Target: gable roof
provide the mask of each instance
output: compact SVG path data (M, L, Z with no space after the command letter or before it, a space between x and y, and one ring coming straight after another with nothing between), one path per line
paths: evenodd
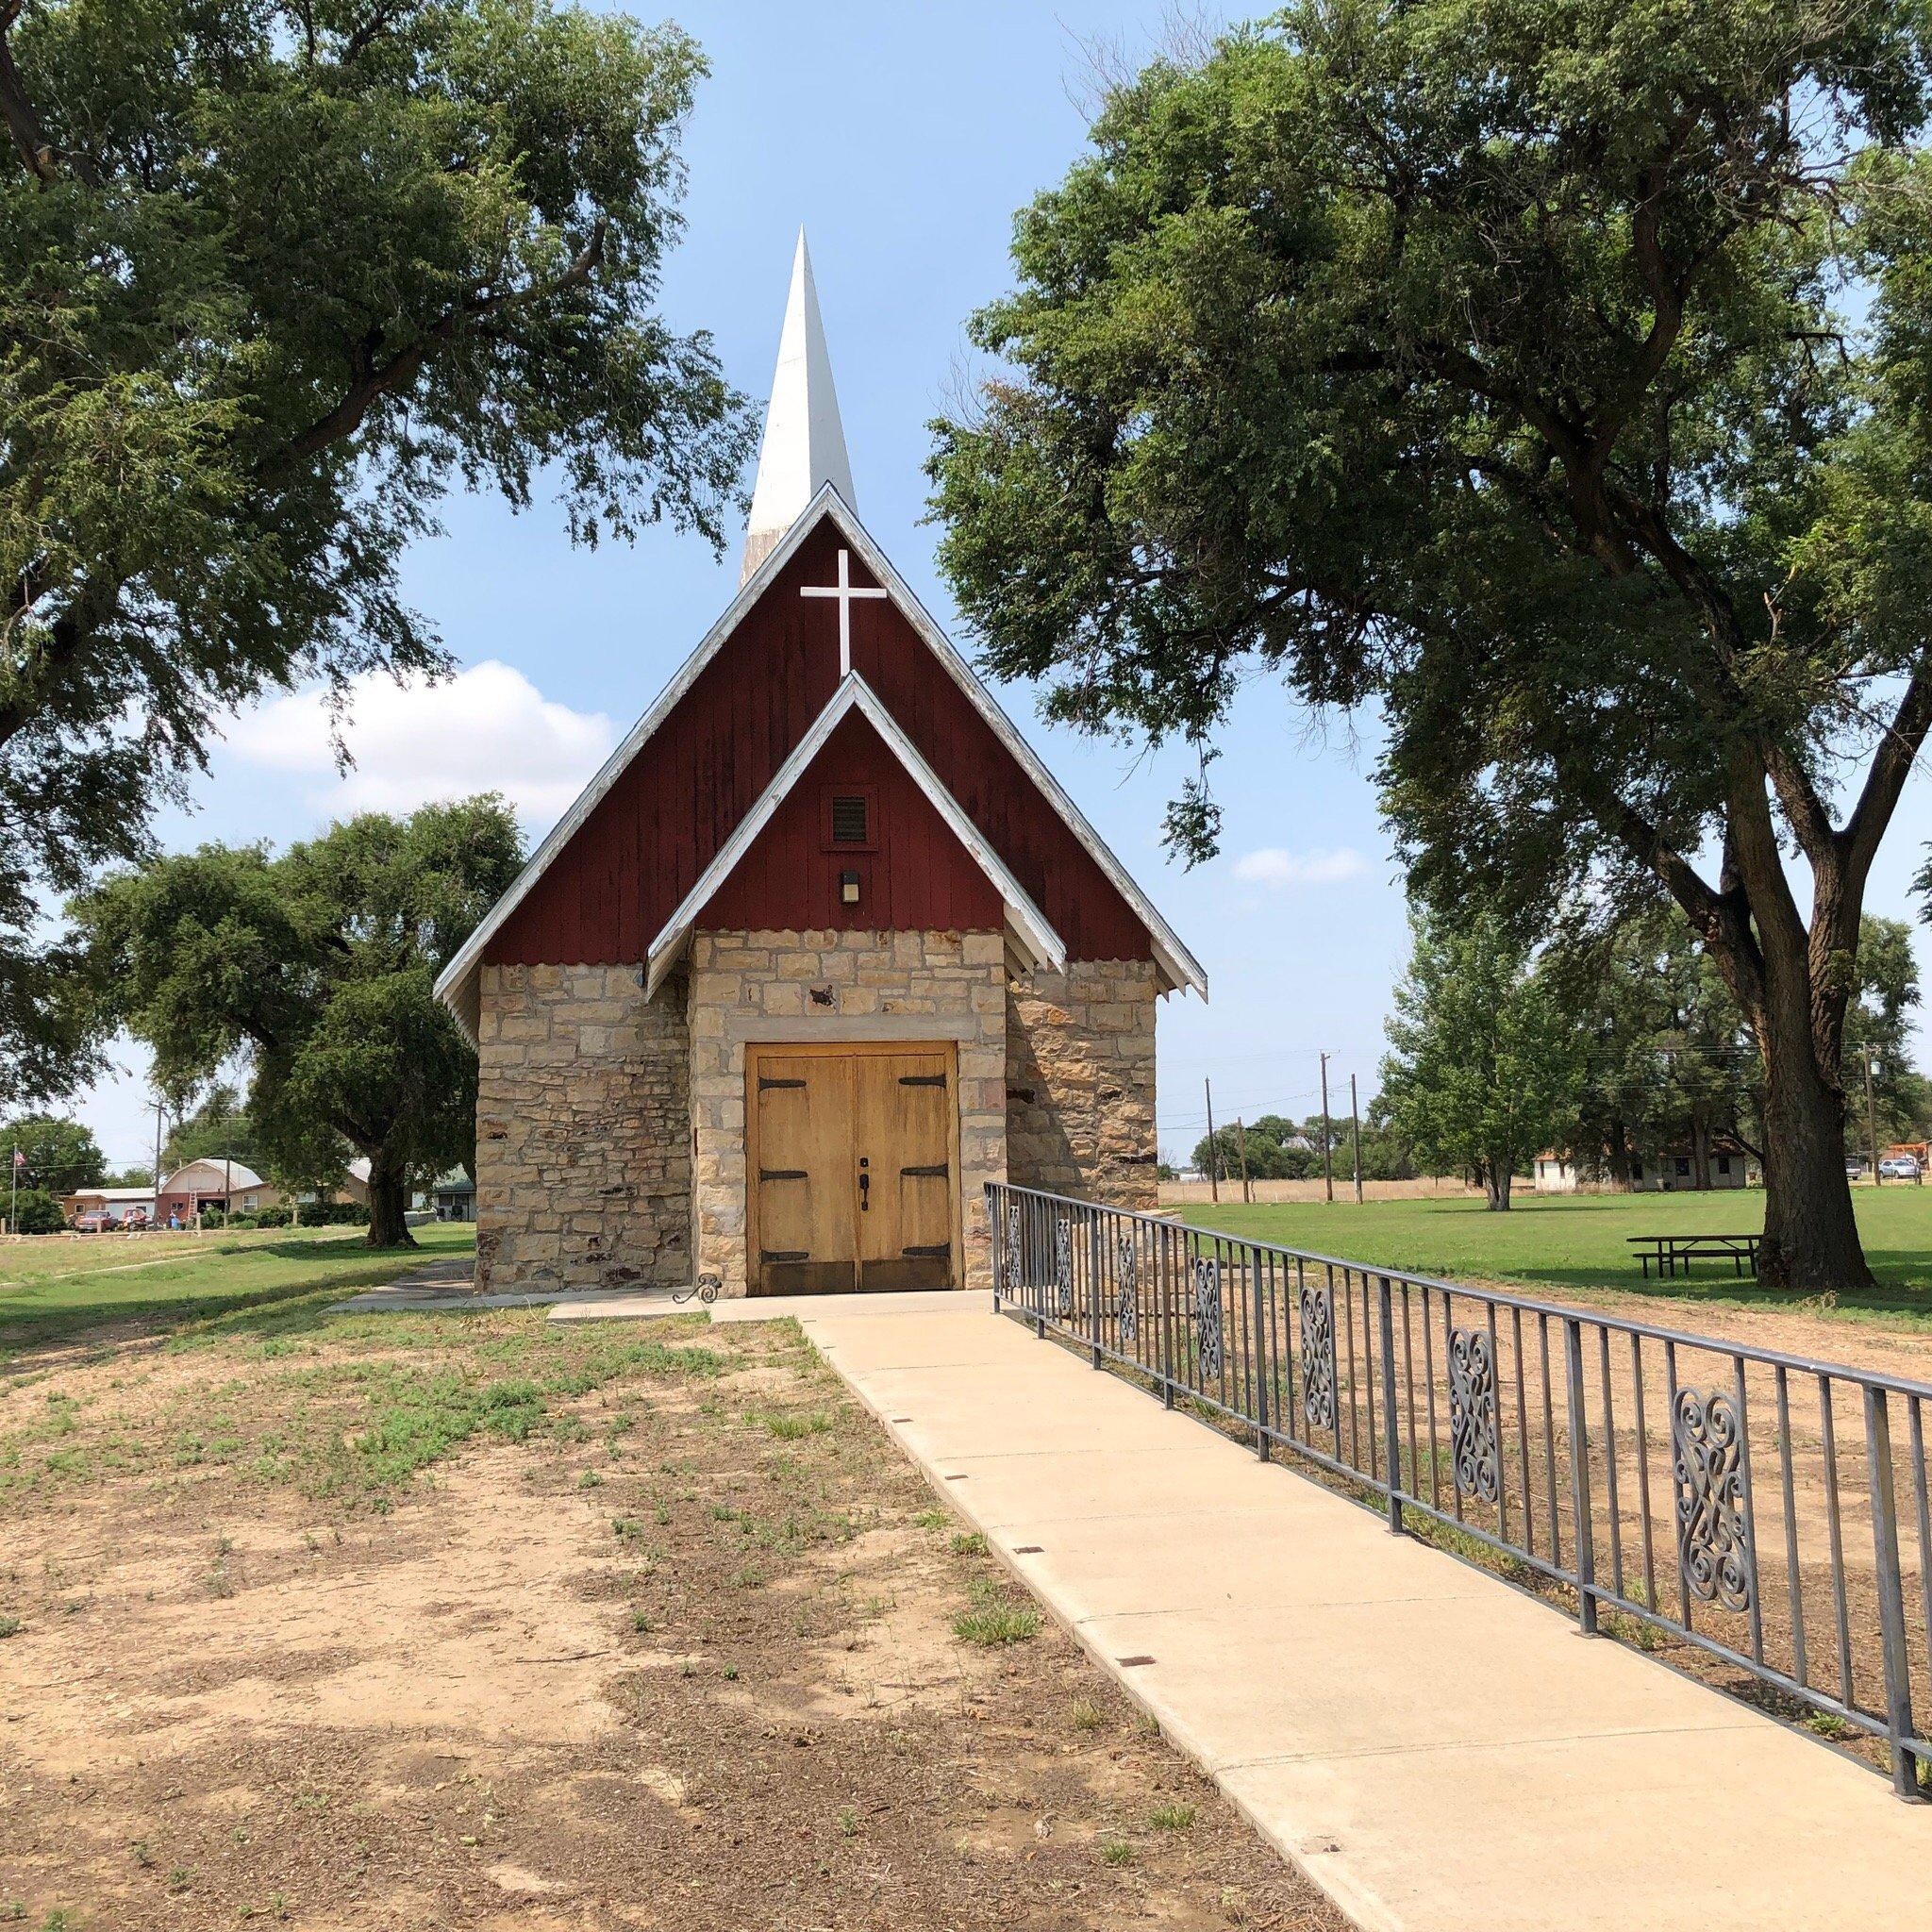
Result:
M1066 945L998 855L983 838L896 722L858 673L847 672L832 698L782 765L769 786L711 860L649 947L645 993L652 996L679 957L704 906L730 875L845 717L856 710L872 724L998 892L1006 908L1008 938L1027 966L1065 970Z
M478 1014L480 964L488 944L550 868L820 522L830 519L897 608L1145 928L1165 991L1191 989L1208 997L1206 973L1062 789L868 533L834 486L827 482L765 558L641 719L537 848L527 864L439 975L435 989L475 1044Z

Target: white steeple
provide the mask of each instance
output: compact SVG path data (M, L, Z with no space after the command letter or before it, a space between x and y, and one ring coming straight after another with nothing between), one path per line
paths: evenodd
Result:
M800 229L747 527L741 583L749 578L824 484L830 481L849 507L855 507L850 470L804 227Z

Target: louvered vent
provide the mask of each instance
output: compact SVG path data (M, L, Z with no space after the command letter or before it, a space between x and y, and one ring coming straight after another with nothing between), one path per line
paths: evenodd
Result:
M834 795L831 806L831 827L833 843L846 845L863 845L869 843L868 801L863 795Z

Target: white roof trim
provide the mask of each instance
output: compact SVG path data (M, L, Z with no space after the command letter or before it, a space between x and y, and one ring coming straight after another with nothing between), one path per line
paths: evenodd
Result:
M681 955L701 910L732 873L827 741L835 727L855 708L874 726L998 891L1007 908L1008 932L1028 966L1066 970L1066 946L1008 867L993 851L872 690L857 673L848 673L824 708L780 768L762 795L714 857L652 943L647 961L646 994L652 997Z
M1141 921L1150 935L1158 965L1173 990L1190 988L1208 997L1206 973L1074 804L866 531L832 484L827 483L749 578L644 714L540 845L518 876L439 975L435 989L475 1045L478 991L473 980L488 944L545 873L824 516L829 515L949 674Z

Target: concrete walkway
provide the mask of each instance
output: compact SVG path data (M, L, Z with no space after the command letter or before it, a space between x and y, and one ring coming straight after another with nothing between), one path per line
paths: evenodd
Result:
M991 1312L984 1295L719 1304L717 1320L791 1315L940 1490L1182 1749L1192 1755L1274 1844L1314 1878L1366 1932L1637 1932L1677 1924L1770 1932L1841 1932L1848 1924L1924 1924L1932 1889L1932 1807L1903 1805L1880 1776L1630 1650L1580 1637L1565 1617L1441 1553L1390 1534L1372 1514L1216 1435Z

